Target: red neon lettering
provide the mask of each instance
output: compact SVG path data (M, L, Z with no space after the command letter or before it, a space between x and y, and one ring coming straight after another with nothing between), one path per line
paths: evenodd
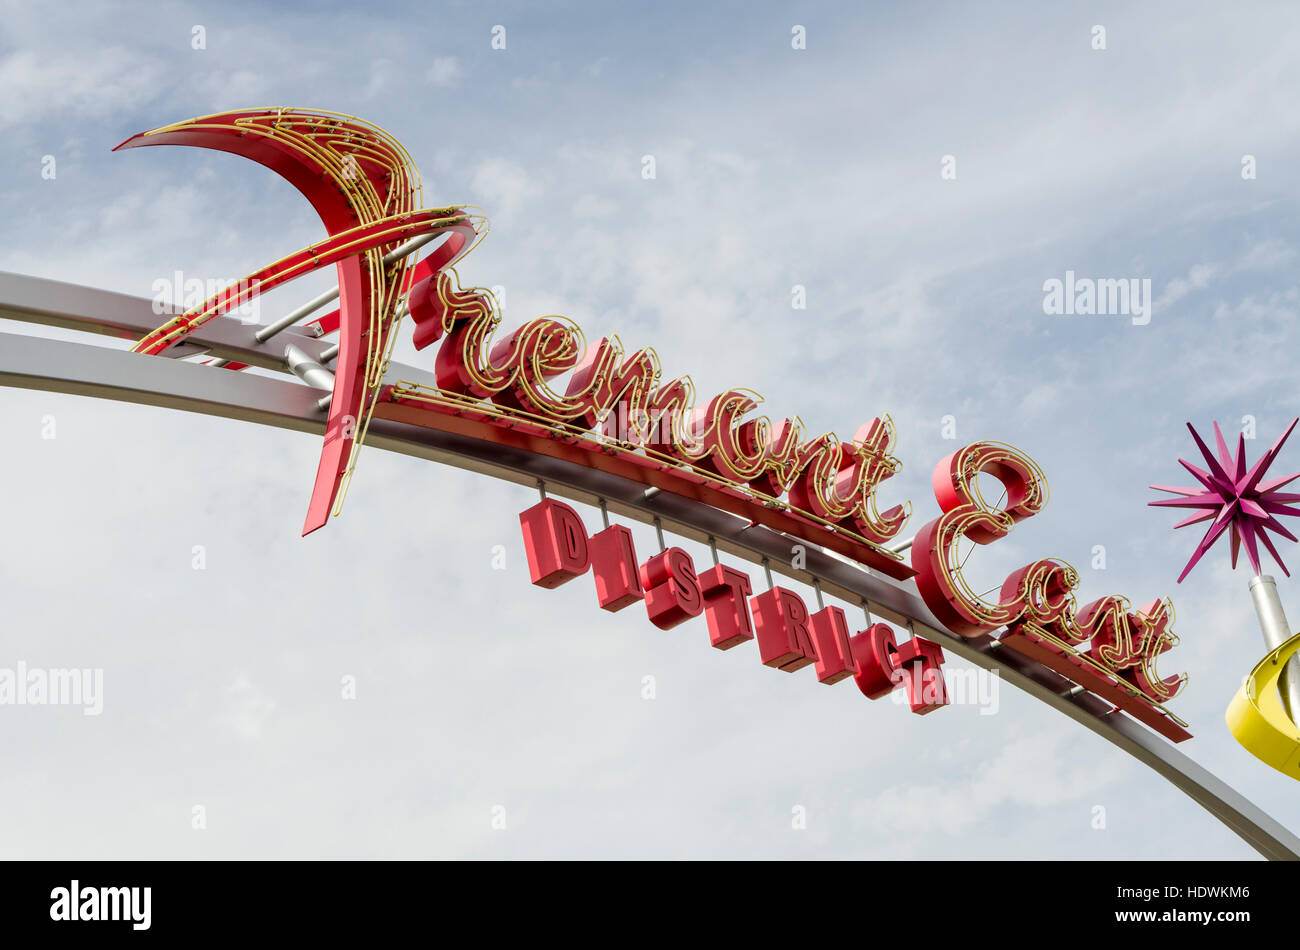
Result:
M612 525L591 537L589 542L590 558L599 605L607 611L615 612L645 597L645 593L640 580L632 534L629 529L621 525Z
M898 646L895 659L900 669L906 672L903 682L912 712L923 715L950 703L944 678L940 667L944 660L942 648L937 644L916 635L910 640Z
M699 579L705 606L704 610L712 645L719 649L726 650L754 637L754 631L748 607L748 599L751 592L750 578L745 573L719 564L700 575Z
M825 684L833 684L855 674L855 667L846 618L842 609L829 605L812 616L810 626L816 657L815 665L818 680Z
M817 655L809 627L810 618L807 608L801 598L793 592L777 586L751 599L756 633L762 664L789 672L802 668L817 660Z
M939 462L933 474L934 493L944 514L919 530L911 549L912 566L918 571L917 585L924 601L946 628L965 637L974 637L1018 620L1024 612L1026 596L1018 590L1009 600L1006 591L995 605L977 595L963 577L957 547L963 537L983 546L1008 534L1016 522L1037 514L1046 503L1045 480L1034 461L1009 447L991 443L975 443ZM989 474L1002 483L1007 495L1006 508L993 508L975 488L978 474Z
M863 694L874 701L889 694L899 685L898 678L895 674L897 647L892 629L887 624L877 623L853 637L850 643L856 671L854 677L855 683Z
M651 623L663 630L670 629L700 614L704 608L704 600L691 557L686 551L678 547L672 547L648 559L641 567L641 581L644 588L647 613Z
M588 537L581 518L571 506L552 499L547 499L519 514L532 584L549 589L553 589L585 573L589 565Z

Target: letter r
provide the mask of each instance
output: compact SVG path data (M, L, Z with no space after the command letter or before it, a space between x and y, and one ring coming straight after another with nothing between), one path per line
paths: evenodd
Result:
M751 599L757 640L762 664L791 672L813 663L818 658L809 627L810 618L806 605L796 593L777 586Z

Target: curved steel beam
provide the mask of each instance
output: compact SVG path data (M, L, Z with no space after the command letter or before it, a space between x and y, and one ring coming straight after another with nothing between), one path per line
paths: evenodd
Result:
M1300 838L1165 740L1061 676L997 645L992 637L965 639L947 632L912 589L808 544L804 569L795 569L788 561L794 538L715 508L666 492L647 491L643 484L571 462L386 419L373 420L369 442L372 446L531 486L544 479L550 493L593 506L604 500L611 512L648 524L658 520L666 530L702 543L714 540L719 550L752 563L768 562L773 572L810 585L815 578L828 596L867 605L872 613L934 641L978 667L997 672L1007 682L1072 719L1163 776L1267 859L1300 860ZM304 432L322 433L326 420L317 406L320 392L294 381L255 376L180 360L152 357L96 346L0 332L0 385L97 397L189 411ZM85 329L106 319L95 316L97 299L120 325L126 300L148 310L150 301L59 284L60 299L26 311L47 281L0 274L0 317ZM406 379L425 377L425 372L393 363L389 375ZM219 337L231 328L207 324L192 335L206 344L205 330ZM286 372L286 365L254 347L252 351ZM68 309L73 304L90 305L77 316ZM243 338L253 337L249 327L242 327Z

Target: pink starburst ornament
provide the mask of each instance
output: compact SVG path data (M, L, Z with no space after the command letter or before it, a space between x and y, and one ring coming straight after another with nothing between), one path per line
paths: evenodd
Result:
M1180 497L1149 502L1151 506L1195 509L1194 513L1173 527L1178 528L1207 521L1212 522L1179 578L1180 583L1216 541L1226 533L1230 536L1232 568L1236 568L1239 552L1243 545L1255 575L1260 573L1258 542L1262 542L1284 573L1290 575L1267 532L1272 532L1291 541L1299 540L1278 521L1278 516L1300 516L1300 509L1289 505L1300 500L1300 494L1279 492L1281 488L1300 477L1300 472L1266 481L1262 478L1300 419L1293 419L1277 442L1247 471L1244 435L1239 435L1235 456L1231 454L1216 421L1214 427L1218 453L1217 459L1189 422L1187 426L1209 468L1206 472L1182 459L1178 461L1200 483L1198 487L1149 486Z

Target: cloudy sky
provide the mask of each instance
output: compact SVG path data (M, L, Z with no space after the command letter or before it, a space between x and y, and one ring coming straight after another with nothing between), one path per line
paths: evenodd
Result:
M1182 423L1257 424L1251 459L1294 417L1300 128L1300 10L1281 4L923 4L598 4L418 3L382 11L337 4L313 12L238 3L38 7L0 0L0 268L148 297L158 277L236 278L325 235L305 201L284 181L237 157L186 149L109 150L136 131L247 105L314 107L355 114L390 130L421 166L427 205L477 203L492 218L492 235L459 270L468 283L505 286L507 325L550 312L659 351L667 375L691 374L701 393L747 385L765 394L768 409L844 435L882 412L895 418L904 468L882 495L914 503L913 530L937 513L928 484L934 463L969 440L1010 441L1040 462L1053 486L1048 510L972 560L992 579L1031 559L1055 555L1081 567L1081 598L1173 596L1182 643L1161 665L1192 677L1175 708L1197 736L1182 749L1296 831L1295 785L1253 759L1228 736L1222 714L1240 679L1264 652L1247 591L1248 571L1231 572L1220 550L1175 586L1196 538L1147 505L1150 482L1182 482L1175 459L1194 451ZM896 704L761 667L753 649L710 650L702 619L662 633L638 611L599 612L587 580L550 592L530 586L516 518L535 493L374 449L363 454L342 517L308 539L299 538L320 438L138 406L4 389L0 666L103 668L103 714L66 707L0 707L0 855L28 857L416 857L1251 858L1254 852L1161 778L1060 715L1007 686L992 711L969 703L918 718ZM1078 277L1150 279L1152 318L1044 314L1044 281ZM265 303L286 310L328 284L320 274ZM1300 586L1279 576L1283 598L1300 617ZM396 358L430 367L405 337ZM791 309L792 286L806 287L807 310ZM1278 470L1300 469L1296 444Z

